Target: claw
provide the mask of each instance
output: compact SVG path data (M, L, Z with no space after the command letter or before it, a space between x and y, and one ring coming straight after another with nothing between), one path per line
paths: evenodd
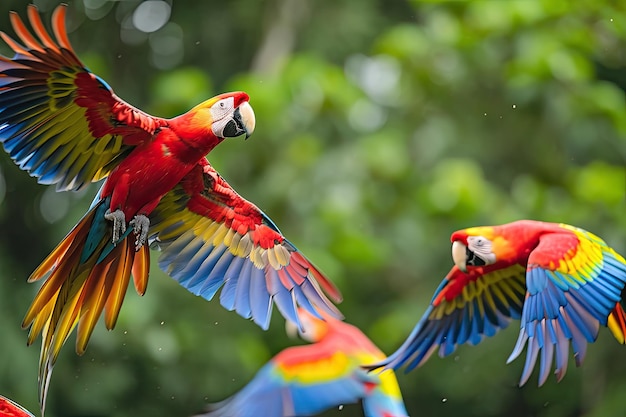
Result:
M123 211L118 209L112 213L109 208L105 213L104 217L105 219L113 222L112 241L114 245L120 242L120 236L123 236L126 230L126 219L125 215Z
M129 223L133 225L133 229L136 236L135 246L135 250L138 251L146 243L150 224L150 220L147 216L140 214L135 216L133 220Z

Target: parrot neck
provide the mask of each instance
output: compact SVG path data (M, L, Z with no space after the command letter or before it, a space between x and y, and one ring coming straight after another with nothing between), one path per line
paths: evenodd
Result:
M193 153L198 155L195 159L199 159L207 154L225 139L218 137L213 133L211 124L199 124L191 111L172 120L170 126L178 138L182 148L186 148Z
M516 242L520 245L529 245L534 246L538 243L541 236L547 233L562 232L562 229L555 224L551 223L529 220L521 220L511 223L493 227L493 237L500 236L511 242Z
M564 229L553 223L530 220L521 220L510 223L492 227L493 232L492 236L487 236L493 240L493 248L497 255L497 259L502 262L526 264L529 255L539 243L542 236L546 234L557 233L563 233Z

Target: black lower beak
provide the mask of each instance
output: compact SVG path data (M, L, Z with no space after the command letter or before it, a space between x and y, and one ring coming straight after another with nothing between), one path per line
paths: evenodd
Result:
M467 258L466 265L477 266L482 266L486 265L486 263L483 259L478 256L468 248L466 248L466 252Z
M233 114L233 118L227 123L223 130L224 137L234 137L239 136L245 133L246 139L250 136L246 129L245 129L239 109L236 109Z

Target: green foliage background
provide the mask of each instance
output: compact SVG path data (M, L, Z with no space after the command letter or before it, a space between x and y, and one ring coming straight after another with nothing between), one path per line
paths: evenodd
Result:
M70 38L79 56L124 99L153 114L173 117L218 92L239 89L249 92L257 117L257 129L250 141L228 140L212 153L209 159L239 192L265 210L292 241L338 284L345 296L340 309L387 353L399 346L423 312L435 288L451 266L449 235L455 229L527 218L570 223L597 233L622 254L626 254L626 100L626 2L585 0L395 1L365 0L173 1L167 25L152 33L139 32L131 23L138 1L70 1ZM283 320L276 312L268 333L215 303L194 297L153 266L147 295L128 294L116 330L109 332L99 325L83 358L76 356L68 342L54 371L47 416L188 416L236 391L247 382L267 359L295 341L285 337ZM432 358L424 367L399 378L409 413L414 416L602 417L626 415L626 352L604 328L581 369L572 367L559 385L551 378L543 388L516 386L524 360L504 365L517 337L516 324L477 347L463 346L447 359ZM39 343L27 349L20 321L36 290L24 280L86 210L96 186L81 194L56 193L19 170L3 152L0 158L0 272L0 392L37 411L36 375ZM8 9L25 13L25 1L5 0L0 4L0 28L9 33ZM56 1L36 0L47 21ZM325 415L360 416L358 405Z

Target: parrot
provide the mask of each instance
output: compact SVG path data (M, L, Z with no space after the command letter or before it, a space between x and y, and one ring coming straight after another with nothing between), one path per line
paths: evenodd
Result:
M44 185L56 185L57 191L79 190L94 182L104 181L87 213L28 278L28 282L43 281L23 320L22 328L29 328L28 345L42 334L39 368L39 401L43 412L52 369L60 351L73 329L77 327L76 353L83 354L98 318L103 315L106 329L114 329L131 276L137 293L143 295L147 288L151 247L161 251L158 266L192 293L211 300L219 289L221 305L267 329L274 302L285 318L298 323L297 306L301 306L316 314L320 310L340 319L342 315L332 302L339 303L342 295L332 282L284 237L272 220L259 208L236 193L211 165L205 156L227 137L251 136L255 126L255 117L246 92L223 93L201 103L182 115L169 119L151 116L118 98L108 84L81 64L69 41L65 23L67 5L59 5L52 14L52 36L47 32L34 4L26 8L32 33L17 13L11 11L10 20L21 44L2 31L0 36L16 55L10 58L0 55L0 142L13 161Z
M475 345L506 327L514 319L521 319L519 336L507 363L513 362L526 348L526 358L519 383L521 387L527 382L539 360L538 385L542 387L551 372L553 363L557 382L562 380L567 372L570 343L572 348L576 365L581 366L586 356L587 344L597 340L600 325L608 327L619 343L625 343L626 315L620 303L626 280L626 260L599 237L583 229L568 225L531 220L520 220L508 224L474 227L454 232L451 236L453 267L438 287L426 311L402 345L386 359L366 367L370 369L398 369L405 366L407 372L425 363L437 349L441 357L451 355L461 343Z
M34 417L32 413L31 413L21 406L9 399L1 395L0 396L0 417Z
M297 331L301 337L312 344L289 347L280 352L261 368L251 381L237 393L225 400L209 405L209 412L195 417L256 417L262 409L264 417L291 417L316 415L327 409L361 401L365 417L396 417L408 415L403 402L398 382L392 370L369 373L360 366L375 360L382 360L385 356L359 328L321 312L322 319L300 308L299 314L302 325L299 329L287 321L288 330Z

